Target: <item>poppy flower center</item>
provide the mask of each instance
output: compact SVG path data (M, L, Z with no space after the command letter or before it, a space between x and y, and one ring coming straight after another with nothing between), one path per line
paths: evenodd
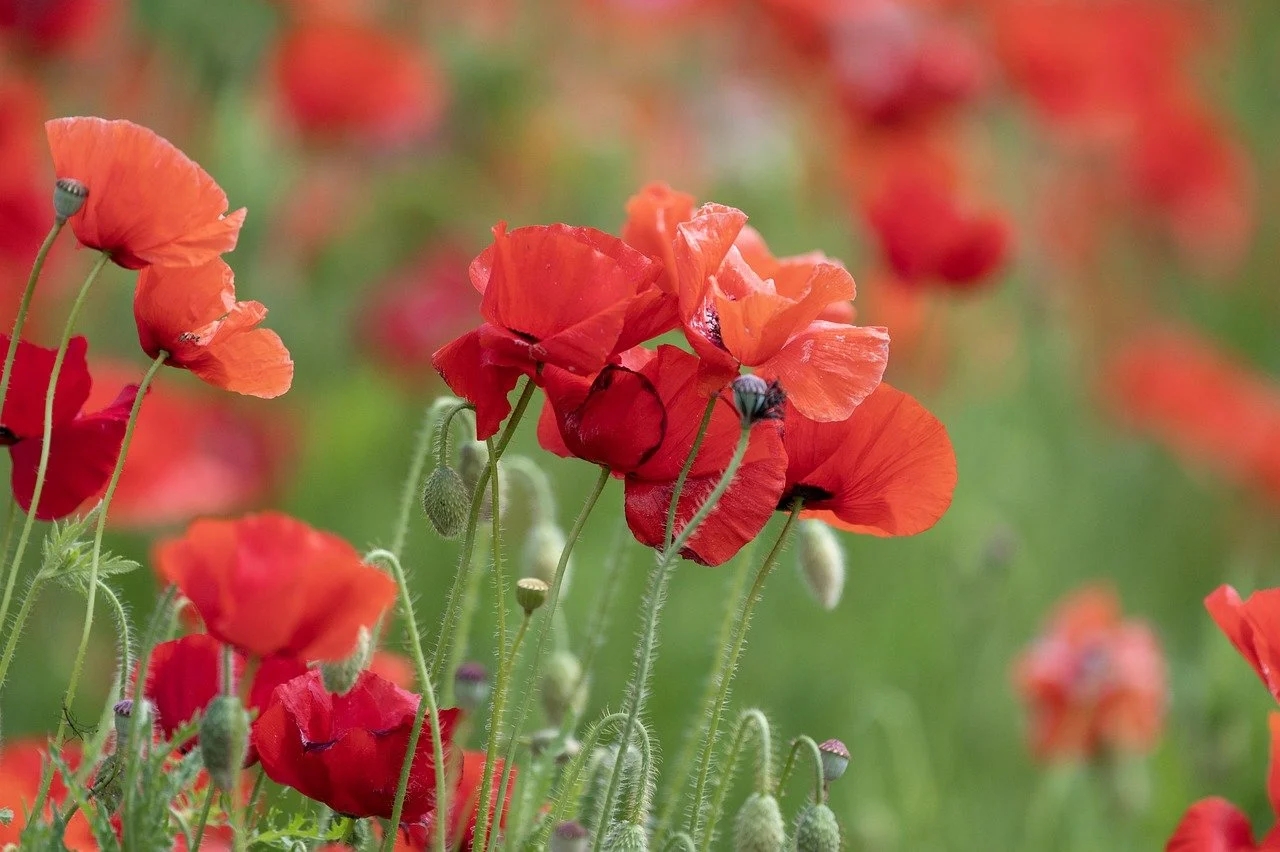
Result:
M0 426L0 446L11 446L17 444L21 439L16 435L9 428L4 426Z
M822 501L829 500L835 496L832 492L818 486L800 483L793 486L784 493L776 506L779 511L789 511L793 502L797 499L803 500L805 504L811 504Z

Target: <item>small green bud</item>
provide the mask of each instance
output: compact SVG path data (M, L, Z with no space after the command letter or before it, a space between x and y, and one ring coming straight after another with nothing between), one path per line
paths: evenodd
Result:
M744 802L736 817L734 828L733 847L736 852L783 852L786 840L786 831L782 815L777 801L770 793L752 793Z
M456 702L461 709L468 713L473 713L487 705L491 692L491 686L487 670L481 664L474 662L465 662L458 667L454 675L454 693Z
M820 520L808 519L800 522L799 531L798 565L808 587L820 605L826 610L833 610L840 600L845 581L845 564L843 552L835 534L829 526Z
M528 577L539 578L549 586L553 584L561 555L566 545L566 535L562 528L554 522L540 522L531 527L525 539L522 555L522 575ZM570 565L566 565L566 569L561 582L561 595L566 591Z
M841 834L838 822L833 811L826 804L808 805L800 812L796 824L794 849L798 852L840 852L841 844Z
M842 777L848 767L850 756L848 749L843 742L837 739L829 739L818 746L822 762L822 769L824 781L828 784Z
M542 580L534 577L525 577L517 581L516 588L516 597L519 604L529 616L545 603L549 590L548 584Z
M348 657L340 661L324 663L320 666L324 688L330 693L337 695L344 695L352 689L360 675L369 664L374 648L374 643L367 627L361 626L358 633L357 645Z
M205 767L214 783L223 791L231 791L247 754L249 739L249 715L237 696L218 695L209 703L199 727L200 746Z
M547 659L541 683L542 702L548 723L558 727L569 713L580 715L585 707L588 694L587 685L579 659L568 651L557 651Z
M737 376L732 383L733 404L745 429L762 420L782 419L782 405L785 400L785 394L777 381L767 382L760 377L752 374Z
M570 821L558 824L553 830L548 848L549 852L587 852L590 845L590 834L586 828L579 823Z
M469 516L471 493L457 471L449 466L435 468L426 481L423 492L423 509L438 534L445 538L454 538L462 532Z
M71 178L58 178L55 183L55 187L53 195L53 205L55 212L55 217L58 222L64 222L80 210L89 194L89 190L87 186L78 180Z
M603 840L602 849L606 852L647 852L649 847L647 835L643 827L629 822L621 821L614 821L609 827Z

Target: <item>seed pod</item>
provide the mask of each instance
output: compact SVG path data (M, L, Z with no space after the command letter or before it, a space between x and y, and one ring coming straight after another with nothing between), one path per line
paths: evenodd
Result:
M249 742L249 716L237 696L218 695L209 703L199 727L200 744L204 765L212 780L222 791L234 790L235 782L246 756Z
M647 852L649 846L647 836L642 826L623 821L614 821L609 827L603 840L601 848L607 852Z
M849 751L843 742L837 739L829 739L819 746L822 763L823 780L828 784L840 778L846 772L850 758Z
M473 662L465 662L458 667L454 675L454 689L455 699L459 707L467 713L473 713L485 706L490 698L491 686L487 671L481 664Z
M53 205L55 212L55 217L58 222L64 222L80 210L88 196L89 190L87 186L78 180L71 178L58 178L55 183L55 187L53 195Z
M541 681L542 702L549 725L559 726L569 713L579 714L584 710L588 694L587 686L579 659L568 651L557 651L548 658Z
M526 615L530 615L545 603L549 589L548 584L542 580L535 577L526 577L517 581L516 588L517 601L524 610Z
M845 566L844 555L836 536L829 526L820 520L808 519L800 522L799 531L798 565L808 587L820 605L826 610L833 610L840 600L845 581Z
M447 539L454 538L462 532L469 516L471 493L457 471L449 466L435 468L426 481L423 492L423 509L438 534Z
M782 852L786 841L786 831L782 815L777 801L770 793L757 793L748 796L737 815L734 826L733 847L736 852Z
M840 827L833 811L826 804L808 805L798 816L794 841L795 852L840 852L841 842Z
M570 821L558 824L553 830L548 848L549 852L587 852L590 845L590 835L586 828L579 823Z
M373 640L367 627L360 626L356 648L348 657L341 661L324 663L320 666L324 688L329 692L338 695L344 695L352 689L360 675L368 665L373 653Z
M782 419L782 405L785 400L785 394L777 381L768 382L756 375L749 374L739 376L732 382L733 402L744 429L761 420Z

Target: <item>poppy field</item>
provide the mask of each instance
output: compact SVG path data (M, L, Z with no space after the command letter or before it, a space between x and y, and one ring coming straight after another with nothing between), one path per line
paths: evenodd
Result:
M0 526L0 850L508 850L1244 852L1280 845L1280 278L1280 5L1266 0L342 0L0 0L0 440L10 467Z

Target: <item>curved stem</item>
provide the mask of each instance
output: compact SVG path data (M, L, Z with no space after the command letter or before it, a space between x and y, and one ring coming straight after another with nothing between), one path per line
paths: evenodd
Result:
M494 441L487 440L489 483L491 494L491 570L497 613L496 650L500 660L494 685L488 728L484 774L481 781L479 800L481 810L478 814L474 844L478 850L487 850L493 802L493 775L496 769L498 738L504 722L507 693L511 672L504 655L514 660L514 654L508 655L506 617L508 602L501 548L501 505L500 482L497 472L497 454Z
M759 742L759 759L757 765L756 792L762 794L768 793L771 783L772 749L768 719L760 710L752 708L742 712L735 727L729 751L717 782L707 820L707 828L704 837L703 850L709 850L721 812L736 768L736 764L748 732L754 726Z
M204 802L195 829L195 833L190 852L199 852L212 807L213 801L216 794L216 788L211 782L207 786L207 790Z
M45 399L44 419L41 448L30 508L26 516L14 555L8 569L9 573L3 598L0 602L0 626L5 625L16 579L41 500L48 468L53 420L54 401L59 377L77 319L92 284L109 258L108 254L101 252L77 294L67 319L51 372Z
M801 748L805 748L811 759L812 766L815 774L813 795L815 805L824 803L826 789L823 771L821 752L816 742L806 735L801 735L794 740L775 789L775 797L781 798L785 785L789 778L799 752Z
M449 406L453 407L444 420L446 435L448 421L456 411L467 406L452 397L437 399L427 407L415 444L409 468L403 487L396 521L389 550L399 558L403 553L414 506L423 480L427 458L431 451L434 426L440 411Z
M706 789L720 722L726 709L730 687L745 641L754 607L761 597L763 586L796 524L802 508L802 500L796 499L792 504L786 523L758 571L752 585L743 601L736 619L734 634L721 659L714 677L719 686L713 710L703 742L694 794L689 833L694 838L700 837Z
M650 673L656 653L656 637L659 618L671 570L678 560L681 552L701 524L710 514L733 480L745 456L750 440L750 425L742 428L733 454L715 487L682 530L662 553L651 575L644 608L644 626L641 641L637 649L635 670L628 691L628 711L620 746L624 751L629 744L644 706ZM612 815L612 809L621 777L622 764L614 766L603 805L601 825L607 825ZM600 852L605 831L598 827L593 843L593 852ZM696 437L689 458L695 456L701 441ZM671 498L677 504L681 495L677 490ZM692 468L692 462L687 458L685 468ZM705 416L703 426L709 425L710 417Z
M650 737L646 727L640 723L636 728L641 745L641 754L642 758L640 782L639 787L627 807L626 820L633 824L640 824L649 799L648 791L650 787L652 771L652 755ZM624 763L626 756L626 746L620 746L618 758L618 764Z
M584 734L579 751L572 759L562 776L550 814L543 821L539 829L526 842L522 848L527 852L545 849L548 837L555 826L564 821L568 815L571 802L575 799L574 792L580 776L588 758L596 748L600 737L606 727L612 724L625 721L626 715L620 712L607 715L595 722Z
M104 596L111 605L118 624L121 661L119 669L120 673L117 690L122 696L131 666L131 641L127 614L119 598L105 582L99 579L97 583Z
M65 224L65 220L58 220L53 226L38 249L26 286L22 294L6 354L0 381L0 409L7 396L7 391L10 385L12 369L16 357L16 353L35 288L47 256L52 246Z

